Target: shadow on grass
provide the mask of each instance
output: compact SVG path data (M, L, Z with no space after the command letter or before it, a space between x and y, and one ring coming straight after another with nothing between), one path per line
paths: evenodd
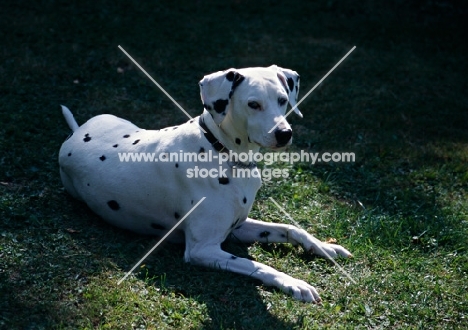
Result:
M102 278L109 271L121 270L120 274L129 270L160 239L138 235L119 229L107 224L84 205L65 194L59 194L67 202L58 211L67 214L47 221L47 214L37 214L36 218L26 213L8 217L17 220L6 223L9 237L18 243L16 250L23 251L22 262L16 269L3 274L1 284L2 300L0 307L4 312L1 321L8 325L22 327L71 327L89 325L100 327L113 322L109 308L117 310L134 303L109 298L125 289L116 287L117 278L102 282ZM203 322L206 329L232 328L252 328L257 325L278 329L291 329L294 325L272 315L267 309L257 287L261 283L244 276L204 267L192 266L183 262L184 245L163 242L143 263L133 274L147 286L152 286L159 294L178 300L192 299L206 308L208 321ZM91 279L115 289L115 294L103 294L102 301L97 297L88 306L86 288ZM234 246L230 244L227 249L241 256L247 256L246 246ZM27 311L28 317L17 318L14 310ZM159 306L154 313L169 313L172 309ZM151 319L151 311L143 310L139 317ZM25 232L26 223L29 229Z

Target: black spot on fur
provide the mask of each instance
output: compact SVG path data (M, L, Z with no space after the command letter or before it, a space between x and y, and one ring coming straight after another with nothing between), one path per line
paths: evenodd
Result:
M191 199L191 205L195 204L194 203L193 199L192 201Z
M179 219L180 215L176 212L174 214L175 219Z
M202 147L201 146L199 151L200 157L200 159L204 159L205 157L205 149Z
M279 235L283 238L287 236L284 234Z
M151 223L151 227L154 229L160 230L164 230L167 229L163 226L155 223Z
M107 158L103 155L102 156L98 158L102 161L103 161Z
M263 231L265 232L261 232L259 235L260 238L265 238L269 236L270 234L270 232L268 231Z
M237 258L236 256L232 255L231 254L231 259L234 260L238 259Z
M220 177L219 179L218 177L219 184L220 184L224 185L229 184L229 178L225 177Z
M233 90L242 83L243 80L244 82L245 77L242 75L238 73L236 73L234 80L234 82L232 88Z
M235 72L233 71L229 71L226 75L226 79L229 81L233 81L235 76Z
M178 163L176 163L175 166L177 169L179 167Z
M173 130L177 129L178 127L179 126L175 126L174 128L173 126Z
M87 186L90 186L89 182L88 184L87 182Z
M111 200L107 202L107 204L112 210L116 211L120 209L120 205L115 200Z
M194 121L195 120L190 120L189 123L193 123Z
M227 104L228 106L229 100L218 99L220 100L216 100L213 105L214 106L214 110L218 113L223 113L221 112L225 111Z
M68 157L69 157L73 154L71 153L72 152L68 153Z
M240 145L241 143L241 139L237 138L236 137L235 142L236 144Z
M229 94L229 97L230 99L234 91L242 82L245 78L245 77L238 73L236 73L234 77L234 80L232 85L231 90Z
M246 204L247 200L247 199L245 196L243 199L243 203Z
M89 135L89 133L87 133L86 135L85 133L85 138L83 140L84 142L88 142L92 139Z
M292 92L294 88L294 80L292 78L288 78L287 80L288 86L290 91Z
M138 139L136 140L131 144L135 145L140 142L140 139Z
M203 103L204 108L209 111L213 110L211 109L213 108L209 105L205 103L204 105Z
M127 134L122 137L124 138L129 138L130 136L131 135Z
M117 148L118 146L118 144L113 145L114 148Z

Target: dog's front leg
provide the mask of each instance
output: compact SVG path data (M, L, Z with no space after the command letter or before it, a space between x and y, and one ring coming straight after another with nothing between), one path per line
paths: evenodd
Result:
M250 243L256 242L269 243L290 243L294 245L300 244L305 250L326 258L330 257L334 258L338 256L348 257L352 257L352 254L346 249L339 245L322 242L304 230L292 225L272 223L265 222L247 218L247 220L239 226L233 230L231 234L232 238L240 240L241 242Z
M262 281L266 286L274 286L282 290L283 292L291 294L295 299L310 302L320 302L321 300L318 293L315 288L304 281L294 278L284 273L278 271L273 268L258 262L253 261L243 258L237 257L222 250L219 244L212 244L201 243L190 246L190 250L186 250L185 260L194 264L217 268L223 270L229 271L249 276Z

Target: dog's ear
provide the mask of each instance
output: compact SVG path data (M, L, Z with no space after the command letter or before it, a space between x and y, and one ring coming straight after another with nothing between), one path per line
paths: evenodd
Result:
M224 71L219 71L206 76L199 82L201 97L205 109L210 112L216 124L219 125L223 120L226 115L231 97L235 89L245 78L245 77L237 72L236 69L232 68Z
M300 82L300 78L299 74L295 71L288 69L274 66L272 67L276 67L278 77L285 88L288 94L289 103L292 108L297 104L299 90ZM293 110L299 117L303 118L302 114L297 107Z

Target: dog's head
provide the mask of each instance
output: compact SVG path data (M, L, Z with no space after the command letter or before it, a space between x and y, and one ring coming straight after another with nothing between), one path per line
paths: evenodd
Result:
M275 149L285 147L291 143L292 131L284 116L288 102L293 108L297 103L299 88L299 75L294 71L274 65L266 68L260 68L230 69L213 73L204 77L199 83L201 92L201 97L204 107L212 116L216 124L220 125L228 116L239 127L246 132L250 141L264 147ZM296 107L295 113L302 117L300 112Z

